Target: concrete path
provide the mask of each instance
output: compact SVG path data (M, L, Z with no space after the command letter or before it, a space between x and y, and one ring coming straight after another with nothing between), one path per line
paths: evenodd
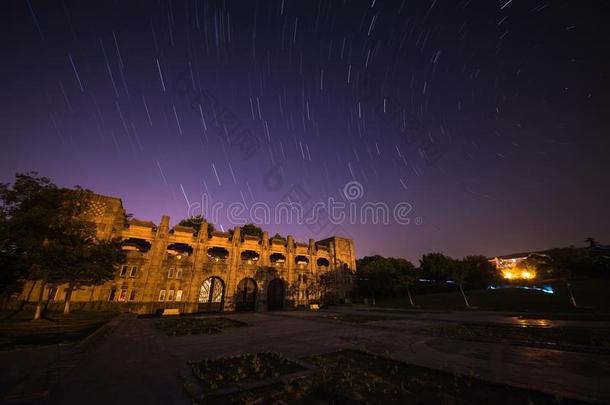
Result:
M405 319L395 319L360 325L334 323L318 318L329 313L322 311L317 313L297 312L237 314L224 316L247 322L252 326L229 330L217 335L207 335L168 337L156 330L153 319L122 318L115 329L61 376L50 388L50 402L54 404L79 404L190 403L183 387L184 378L191 375L187 362L210 358L249 352L276 351L293 358L345 348L362 348L410 363L476 376L488 380L595 402L610 403L610 356L513 346L500 343L480 343L417 335L418 328L450 321L473 321L477 315L443 314L443 319L438 319L439 314L421 314ZM479 318L488 321L493 317L485 315ZM4 361L6 354L0 354L0 362Z

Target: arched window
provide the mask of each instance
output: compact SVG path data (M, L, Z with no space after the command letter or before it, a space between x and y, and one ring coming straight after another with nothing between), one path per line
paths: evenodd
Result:
M309 261L309 260L306 256L300 255L295 257L295 263L300 267L305 267L308 265Z
M224 303L224 290L225 288L223 280L218 277L210 277L203 282L201 287L198 302L199 300L199 310L203 312L212 312L221 311Z
M270 260L272 264L278 265L282 265L285 263L286 259L286 258L283 254L279 253L274 253L270 255Z
M241 252L241 260L249 264L255 263L259 260L260 256L256 251L250 250L246 250Z
M317 264L318 268L323 269L328 269L330 263L329 262L326 258L320 258L318 259L317 260Z

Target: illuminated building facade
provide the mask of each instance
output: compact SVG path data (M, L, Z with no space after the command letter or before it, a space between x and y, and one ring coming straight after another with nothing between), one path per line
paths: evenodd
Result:
M528 280L532 280L537 277L537 273L536 269L529 266L525 266L523 262L529 257L537 253L518 253L509 255L495 257L489 260L494 264L496 268L503 278L509 281Z
M199 230L183 226L170 227L170 217L162 216L159 226L149 221L132 220L125 223L125 211L119 198L95 195L92 200L89 218L96 223L98 239L121 237L128 262L118 268L114 279L98 286L78 288L72 295L72 307L76 309L129 311L139 313L152 313L168 309L177 310L182 313L251 310L261 311L305 306L320 299L321 295L331 293L339 298L345 298L352 287L356 260L353 240L341 237L333 237L318 241L311 239L306 243L297 242L290 234L285 238L269 238L267 231L260 237L241 234L239 226L231 234L220 232L208 232L208 224L203 222ZM51 286L45 296L51 305L60 306L65 298L66 285ZM38 296L35 285L33 290L26 286L31 301ZM325 284L321 280L332 281Z

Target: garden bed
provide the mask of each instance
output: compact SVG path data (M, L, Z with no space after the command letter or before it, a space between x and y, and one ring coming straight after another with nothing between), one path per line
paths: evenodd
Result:
M306 371L306 368L275 353L267 352L263 352L216 359L208 359L190 364L194 374L200 382L203 388L204 394L209 394L224 388L238 387L259 381L278 377L282 375Z
M227 318L218 317L214 318L205 318L201 317L181 318L170 318L161 320L155 323L156 327L165 333L169 336L196 335L201 334L215 334L220 333L224 330L247 326L249 325L243 322Z
M356 403L362 404L373 403L443 403L447 404L512 403L544 404L555 403L569 404L579 402L560 398L539 392L485 381L475 378L407 364L361 351L353 350L342 350L334 353L310 356L301 360L316 366L317 370L312 374L219 396L209 396L205 399L194 399L194 403L251 404L278 404L295 403L299 404ZM245 366L242 359L229 358L223 363L217 363L217 372L223 374L223 379L233 377L227 370Z

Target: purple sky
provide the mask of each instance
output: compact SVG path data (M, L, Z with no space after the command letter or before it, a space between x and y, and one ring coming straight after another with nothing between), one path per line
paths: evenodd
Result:
M63 186L81 185L100 193L121 197L128 213L158 223L162 214L171 215L173 225L189 214L188 205L207 195L210 203L276 204L295 194L306 208L316 202L343 198L344 185L355 180L365 193L355 203L382 202L391 208L400 202L411 204L410 224L356 223L300 225L274 221L261 227L302 240L323 239L335 233L355 238L357 256L376 254L402 256L415 261L425 252L441 251L456 257L472 254L495 255L582 243L588 235L610 244L610 160L607 39L610 31L602 17L610 11L607 1L574 2L478 1L253 1L63 2L30 0L1 2L0 23L9 30L2 37L0 128L0 181L11 182L16 172L37 171ZM222 214L216 225L227 229L234 225Z

